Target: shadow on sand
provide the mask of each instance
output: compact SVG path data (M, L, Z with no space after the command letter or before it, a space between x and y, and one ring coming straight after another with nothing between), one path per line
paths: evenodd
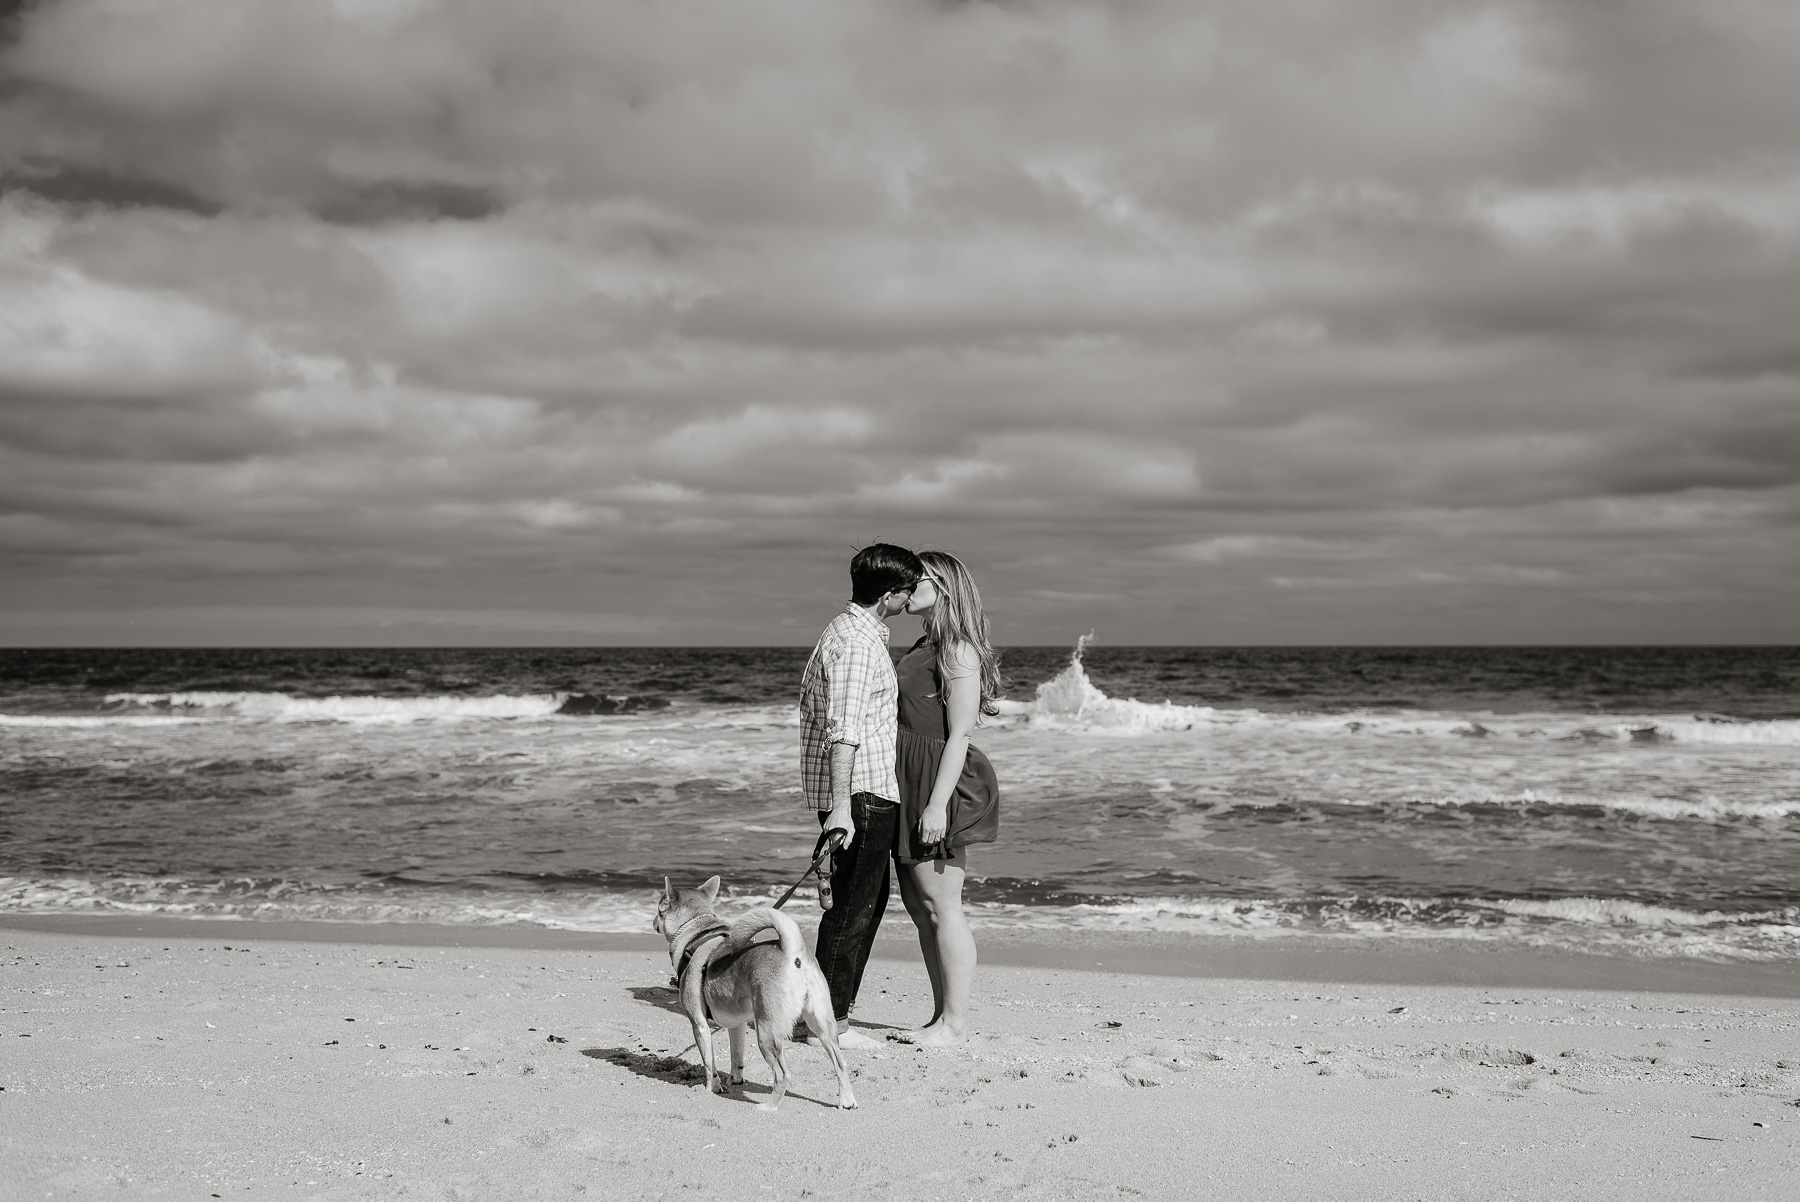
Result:
M622 1047L581 1049L581 1054L593 1059L606 1061L627 1069L637 1075L666 1083L690 1086L705 1086L703 1066L675 1056L670 1056Z
M581 1049L583 1056L612 1063L642 1077L668 1084L705 1088L705 1075L702 1065L675 1057L621 1047ZM728 1084L722 1097L734 1101L754 1103L773 1092L770 1085L746 1080L738 1084ZM835 1109L836 1103L811 1097L793 1088L791 1080L786 1099L805 1102ZM720 1068L729 1067L727 1060Z
M630 986L629 991L635 1000L652 1005L669 1013L687 1018L680 1005L678 996L674 990L666 986Z

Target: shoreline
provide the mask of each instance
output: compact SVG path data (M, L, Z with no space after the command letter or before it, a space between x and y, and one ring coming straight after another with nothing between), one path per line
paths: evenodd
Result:
M1263 938L1132 932L1126 931L978 931L981 965L1165 977L1374 985L1589 990L1800 999L1800 964L1788 962L1723 962L1680 957L1627 957L1446 939L1380 939L1294 935ZM537 926L475 926L108 915L0 915L0 933L13 930L88 937L321 943L335 945L512 950L664 953L666 942L655 934L580 932ZM879 936L873 954L877 960L919 963L921 958L909 924L893 923L906 932Z

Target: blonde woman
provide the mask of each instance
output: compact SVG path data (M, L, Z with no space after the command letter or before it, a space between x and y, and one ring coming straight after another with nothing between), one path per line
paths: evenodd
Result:
M997 837L999 789L992 765L969 739L982 714L994 714L1001 681L979 592L965 566L950 554L927 550L918 556L926 567L906 609L922 619L926 633L896 665L899 694L897 772L900 795L900 826L895 854L903 903L917 928L933 991L934 1011L926 1026L898 1038L929 1047L959 1043L968 1031L968 1003L977 956L975 944L962 908L968 845L992 841Z

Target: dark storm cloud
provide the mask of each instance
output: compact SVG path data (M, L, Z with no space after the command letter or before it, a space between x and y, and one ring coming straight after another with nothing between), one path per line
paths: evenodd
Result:
M504 207L501 197L494 189L446 183L398 180L354 183L313 204L313 212L326 221L347 224L372 224L443 219L473 221L492 216Z
M1759 0L1691 4L890 4L789 0L694 6L405 0L56 0L19 10L0 74L0 597L15 629L69 629L49 616L74 595L158 616L169 638L199 637L204 606L228 629L329 639L403 615L420 639L471 629L679 641L802 640L855 543L879 537L951 547L981 566L1008 639L1059 639L1097 623L1114 640L1789 638L1799 441L1800 193L1795 17Z
M0 173L0 194L19 191L53 202L74 206L95 205L119 208L152 207L212 216L222 210L220 206L183 188L158 180L129 176L90 166L73 166L27 159L20 169Z

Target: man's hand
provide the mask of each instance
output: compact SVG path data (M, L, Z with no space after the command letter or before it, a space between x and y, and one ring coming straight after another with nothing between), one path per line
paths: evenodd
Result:
M848 848L855 837L851 805L847 802L834 806L828 813L826 820L822 829L826 831L838 830L843 832L841 848Z

